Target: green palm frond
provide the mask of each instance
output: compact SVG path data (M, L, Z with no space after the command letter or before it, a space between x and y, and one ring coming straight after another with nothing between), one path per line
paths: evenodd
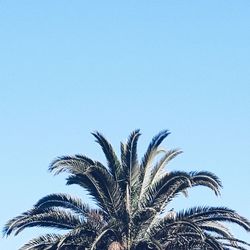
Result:
M133 191L132 189L135 183L137 182L139 171L137 155L137 143L140 135L139 130L134 130L130 135L128 139L126 144L121 144L121 159L123 170L123 175L122 180L119 180L119 186L121 187L121 191L123 195L124 205L125 203L124 217L127 221L131 221L132 212L135 200L133 198L132 200ZM127 229L128 231L130 227L128 224Z
M202 224L207 222L210 221L218 221L231 222L237 224L243 228L247 231L250 231L250 221L236 213L234 210L226 208L227 207L194 207L184 212L180 212L176 214L176 217L180 219L186 218L191 220L198 224Z
M137 186L139 199L140 201L144 193L148 186L149 182L149 178L151 173L150 168L152 168L152 164L155 157L158 153L158 147L162 142L170 133L168 130L163 130L155 136L153 138L147 149L145 154L142 159L140 166L139 183L138 188Z
M60 243L62 236L53 234L49 234L35 238L31 240L19 249L20 250L69 250L73 250L71 249L78 250L87 249L87 248L89 244L88 240L84 237L81 237L73 238L67 242L65 242L61 247Z
M83 187L90 193L97 203L106 213L111 214L115 214L121 203L120 196L119 188L117 183L113 177L108 171L101 163L88 160L84 156L80 157L78 156L67 156L61 157L52 163L49 169L57 174L66 171L73 173L67 179L67 185L75 184L79 185Z
M210 218L204 218L203 221L208 221L213 220L218 221L229 222L234 223L240 226L245 229L245 230L249 232L250 230L250 225L249 221L245 218L241 216L234 212L232 213L228 213L216 215L214 215L212 219ZM199 222L198 220L197 224Z
M226 207L215 207L201 206L198 206L194 207L187 209L181 211L176 214L177 218L184 219L182 218L193 219L191 220L195 219L200 220L207 217L211 217L215 214L220 213L234 212L234 210L229 209Z
M180 220L176 218L172 217L165 217L165 218L158 220L158 222L151 224L150 228L147 230L147 234L149 234L151 238L152 237L157 240L163 241L170 240L173 238L173 240L179 235L184 233L188 233L186 237L187 239L189 236L190 238L189 233L196 234L196 236L200 239L198 240L204 241L206 237L204 231L195 223L191 221L187 220Z
M232 238L233 236L227 227L226 227L220 223L216 221L211 221L207 222L204 222L200 225L199 226L204 230L208 232L217 234L218 235L226 237L230 237Z
M108 169L114 178L117 180L119 175L120 175L121 169L121 164L112 146L101 133L97 132L93 132L92 135L96 138L96 142L100 145L106 157L108 165L107 164Z
M123 144L122 149L123 147L121 154L122 163L124 171L125 182L130 184L129 185L132 187L135 181L135 180L138 176L139 170L138 166L137 149L137 143L140 135L139 130L134 130L130 135L126 144Z
M140 204L144 207L154 207L159 212L162 208L163 204L168 202L172 197L173 194L175 194L179 187L184 183L185 183L187 187L191 186L190 177L188 173L181 171L174 171L164 175L163 177L147 189L142 200L142 204Z
M72 175L67 178L67 185L77 184L85 188L97 203L98 206L107 214L111 216L118 216L118 211L120 204L120 198L119 193L117 189L117 186L111 185L103 179L99 181L95 180L96 174L95 172L95 177L90 173L89 173L85 175ZM100 184L104 182L104 185Z
M187 189L189 188L197 186L203 186L207 187L213 191L214 191L216 195L220 194L220 188L222 187L220 181L217 176L209 172L203 172L195 172L185 173L189 175L189 181L187 182L183 182L174 189L172 191L168 196L166 201L165 202L165 206L169 204L170 201L174 198L181 193L183 193L186 197Z
M76 227L66 234L61 237L60 242L58 242L58 249L60 249L62 248L71 242L74 242L75 239L84 238L85 238L86 243L88 243L88 245L92 243L105 224L101 221L99 221L99 223L91 221L89 221L82 223L80 226Z
M91 210L89 206L90 205L84 204L81 200L81 199L71 196L67 194L60 193L58 194L51 194L44 197L39 200L34 206L39 209L39 208L42 209L54 207L58 207L70 209L76 213L78 213L82 215L85 215L92 211Z
M225 237L214 237L218 240L221 241L223 245L226 244L225 242L235 242L239 244L243 244L241 245L246 246L250 247L250 244L248 242L241 240L238 239L233 237L229 237L223 236ZM247 249L241 246L237 245L236 246L231 244L232 243L227 243L227 247L228 246L234 247L234 248L238 249L242 249L246 250L244 249L248 250L249 248Z
M220 193L220 189L222 188L222 184L219 178L214 174L208 171L193 171L189 173L192 178L192 185L195 186L206 186L214 191L216 195L219 195Z
M236 245L238 246L233 246L229 243L222 243L223 247L224 250L226 249L227 250L235 249L242 250L249 250L249 248L247 248L240 246Z
M159 207L157 208L163 210L168 203L177 195L184 191L193 186L204 186L208 187L213 190L217 195L221 186L220 182L217 176L208 172L192 172L188 173L183 171L171 171L173 172L167 173L156 182L149 187L145 193L144 197L142 197L142 205L145 207L151 207L153 203L154 205Z
M149 185L151 185L153 184L162 177L165 173L164 169L165 167L168 163L169 162L177 156L183 152L184 151L182 151L178 149L172 149L174 150L169 150L165 152L161 159L156 164L152 169L150 178Z
M63 210L55 209L49 208L51 209L33 209L29 211L24 213L20 216L16 217L8 222L5 227L4 230L4 234L8 236L10 234L15 231L15 235L19 234L20 232L26 228L35 227L48 227L67 230L73 229L75 227L81 224L82 222L80 217L73 214L67 212Z
M49 171L54 173L56 175L62 172L63 172L76 173L74 174L81 173L82 171L86 171L87 168L91 166L95 165L95 162L89 158L83 155L75 154L77 155L69 156L64 156L56 158L54 161L52 161L49 167Z
M141 224L145 221L149 220L149 219L154 217L156 214L157 213L155 209L153 208L145 208L140 210L139 210L134 213L133 216L133 223L136 227L136 225L141 226Z
M97 247L100 242L105 236L108 237L109 237L110 233L112 234L113 232L111 228L107 227L104 227L106 228L102 228L104 229L99 233L91 244L91 246L90 250L94 250L99 248Z
M131 220L132 220L132 232L133 238L137 239L138 237L141 241L142 238L145 238L145 235L150 225L154 219L157 212L154 208L145 208L140 210L139 210L134 213Z
M121 192L118 184L117 181L114 180L112 176L110 176L106 170L98 165L99 172L94 169L91 171L91 175L99 184L102 188L103 193L104 192L106 200L111 204L112 210L113 213L117 213L118 210L121 209L122 198L121 197Z
M57 234L47 234L33 239L20 248L20 250L46 250L55 250L57 249L57 245L60 241L62 236Z
M212 209L208 207L194 207L189 209L181 211L175 214L176 219L182 220L183 219L190 219L194 222L197 222L196 219L200 219L200 223L197 223L202 230L225 237L229 237L233 238L233 236L227 227L216 221L211 219L210 221L203 221L202 218L204 218L203 214L207 212L209 213L212 212ZM216 208L215 207L214 212L219 212L225 208L223 207L219 207L221 208ZM233 246L237 246L236 242L231 242L232 247ZM212 216L212 213L209 215ZM208 214L206 215L209 216Z
M205 242L208 247L211 247L211 249L218 250L224 250L223 244L217 240L216 239L215 237L206 233L204 234L206 235Z
M91 196L98 206L99 208L103 210L103 212L107 214L108 215L112 215L112 207L110 207L110 204L106 201L105 196L100 185L96 181L91 175L83 175L77 174L79 175L69 175L71 176L67 177L67 181L66 184L69 185L75 184L79 185L88 191L89 195Z
M15 217L9 220L5 225L3 229L3 235L5 236L9 236L12 232L13 234L13 232L15 228L15 224L27 217L31 215L38 214L42 212L42 210L35 209L31 209L27 211L18 216Z

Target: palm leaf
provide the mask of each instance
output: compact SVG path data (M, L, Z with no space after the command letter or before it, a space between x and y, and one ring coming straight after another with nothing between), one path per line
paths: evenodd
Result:
M188 181L183 181L178 183L176 187L169 192L166 200L164 205L162 209L167 205L168 205L171 200L181 193L187 193L187 189L191 187L198 186L204 186L209 188L214 191L217 196L220 192L221 185L220 181L217 176L209 172L201 171L203 172L195 172L185 173L190 177L186 177L190 180Z
M92 135L96 138L96 142L100 145L106 157L108 165L108 168L113 177L117 180L119 175L121 171L121 164L113 149L112 145L108 142L102 134L98 132L93 132Z
M54 173L56 175L62 172L78 173L82 171L83 170L84 171L89 167L95 165L95 162L89 158L83 155L75 154L77 155L69 156L64 156L56 158L50 165L49 167L49 171Z
M157 211L161 211L162 209L163 204L168 202L172 197L172 193L173 195L179 187L185 182L186 186L191 186L190 177L188 173L181 171L174 171L164 175L163 177L154 184L147 189L147 191L142 199L142 204L140 204L144 207L154 207Z
M244 228L246 231L250 231L250 221L236 213L234 210L226 208L227 207L195 207L190 209L183 213L181 212L176 215L179 219L186 218L191 219L196 223L202 224L207 222L210 221L217 221L232 222L237 224Z
M158 150L157 152L158 147L162 142L170 133L168 130L163 130L155 136L153 138L147 149L145 154L140 165L139 185L138 188L139 199L140 201L144 193L148 186L149 181L149 177L151 173L150 171L151 165L154 159L158 152Z
M214 237L213 236L206 233L205 234L206 236L205 241L206 245L210 247L212 248L210 249L219 250L224 250L223 244L222 244Z
M236 242L243 245L248 246L250 247L250 244L245 241L232 237L228 237L224 236L225 237L215 237L216 239L222 241L220 242L227 241L232 242ZM239 247L238 249L240 249Z
M192 186L203 185L201 186L206 186L214 191L216 195L219 195L220 193L220 188L222 188L222 185L220 179L214 174L210 172L206 171L193 171L189 173L192 178Z
M57 249L57 245L61 239L62 236L57 234L45 234L47 235L40 236L31 240L19 249L22 250L40 250L44 249L51 250L55 250Z
M63 210L55 209L33 209L29 211L24 213L20 216L16 217L8 222L5 227L4 230L4 234L7 235L15 231L15 235L19 234L23 229L36 226L37 227L50 227L54 228L67 230L72 229L82 223L81 222L80 217L69 213Z
M81 224L80 226L76 227L68 233L61 238L59 243L58 244L58 249L60 249L64 246L65 246L76 239L83 238L85 238L85 242L89 244L88 245L92 243L99 232L104 225L102 224L101 226L101 220L99 224L100 225L98 225L92 221L88 221Z
M132 187L136 177L137 177L136 174L138 174L138 169L137 148L137 143L140 135L139 130L134 130L130 135L127 142L124 146L124 150L122 150L122 157L121 155L122 160L122 164L124 169L125 179L128 184Z
M163 171L167 163L173 159L178 155L184 152L178 149L174 149L172 150L168 150L163 156L160 160L153 168L150 178L149 185L150 185L154 184L158 179L164 175L165 171Z
M63 194L62 193L58 194L51 194L46 196L42 198L34 205L36 208L45 209L45 208L58 207L70 209L76 213L78 213L82 215L85 215L91 211L89 205L82 203L82 201L78 198L73 197L67 194Z
M180 220L177 218L171 217L173 218L165 217L149 227L147 231L153 238L161 240L170 238L174 235L178 235L177 236L181 233L195 233L201 240L205 240L205 235L201 228L193 222L188 220Z
M54 161L51 165L49 169L56 174L67 171L73 174L67 178L67 185L77 184L83 187L90 193L97 203L102 209L109 214L115 214L120 205L120 198L118 190L118 186L113 177L103 165L99 162L90 160L84 156L75 155L77 156L67 156L61 157Z

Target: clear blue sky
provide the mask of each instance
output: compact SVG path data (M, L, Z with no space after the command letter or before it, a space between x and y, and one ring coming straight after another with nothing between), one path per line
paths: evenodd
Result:
M23 1L2 0L0 4L0 138L1 172L0 178L1 202L0 226L2 227L7 220L30 208L38 199L47 194L57 192L65 192L78 195L87 200L84 193L79 187L65 187L64 176L53 177L46 169L53 158L66 154L83 153L100 161L104 158L89 132L96 130L103 132L119 152L119 142L135 128L141 128L143 135L139 144L141 154L150 140L158 131L167 128L173 132L165 144L166 147L180 147L185 151L168 169L197 170L204 169L214 172L222 179L224 186L222 197L218 198L204 188L199 188L190 193L190 200L180 197L175 206L183 208L198 204L223 205L233 208L250 219L250 193L249 189L250 165L250 0L199 1L197 0L157 1L67 1L63 0ZM25 230L20 236L0 240L0 249L14 250L34 236L45 231L38 229ZM244 231L233 228L241 238L246 240L250 238Z

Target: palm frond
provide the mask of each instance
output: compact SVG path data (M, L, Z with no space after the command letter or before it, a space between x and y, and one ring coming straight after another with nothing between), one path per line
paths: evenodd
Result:
M214 214L221 213L234 212L234 210L229 209L225 207L215 207L201 206L197 206L195 207L194 207L187 209L181 211L176 214L177 218L181 219L186 218L186 219L199 220L205 217L210 217L214 215Z
M77 184L87 190L89 194L92 198L97 204L99 208L103 210L103 212L110 215L111 213L112 215L111 209L107 201L106 200L101 187L91 175L82 175L78 174L76 175L71 175L65 180L67 180L66 184L69 185Z
M155 216L156 214L156 210L153 208L143 208L145 209L141 209L137 211L133 214L133 218L132 218L134 226L139 225L137 226L141 226L142 223Z
M94 241L91 245L91 246L90 250L98 249L97 248L97 244L101 241L102 237L103 237L111 231L111 229L109 228L105 228L107 229L102 230L102 232L100 232L99 236L98 234Z
M20 215L13 218L8 221L3 228L3 234L4 236L8 236L12 233L15 228L15 224L29 216L32 215L38 214L42 212L42 210L35 209L31 209L25 212Z
M238 246L233 246L229 243L222 243L223 247L223 249L230 250L228 249L232 250L230 249L246 250L249 250L249 248L247 248L237 245ZM231 248L228 248L229 247Z
M127 221L131 221L131 210L133 205L134 199L132 199L132 194L133 190L132 189L134 185L137 180L139 171L137 155L137 143L140 135L139 130L134 130L130 135L128 139L126 144L121 144L121 159L123 170L123 175L122 180L119 180L119 186L121 187L121 191L123 194L123 199L125 202L125 216Z
M112 146L101 133L97 132L93 132L92 135L96 138L96 142L100 145L106 157L108 165L108 168L113 177L117 180L119 175L121 171L121 164L117 156L114 151Z
M181 218L193 219L191 220L198 224L203 224L209 221L215 221L232 222L242 227L247 231L250 231L250 221L236 213L234 210L226 208L227 207L195 207L183 212L177 213L177 218L183 219Z
M165 206L174 198L181 193L183 193L187 198L187 189L191 187L200 186L204 186L209 188L213 191L214 191L216 195L219 195L220 193L220 189L222 186L220 181L218 177L212 173L203 171L201 172L193 172L187 173L189 176L189 182L184 182L180 185L170 194L169 194L168 198L165 203Z
M76 156L67 156L61 157L54 161L51 165L49 169L57 174L61 173L63 171L67 171L72 174L67 179L67 185L77 184L85 188L92 196L98 204L102 209L109 214L116 213L117 210L121 203L117 183L113 177L103 165L99 162L90 160L84 156L74 155Z
M77 155L69 156L64 156L56 158L54 161L52 161L49 167L49 171L54 173L56 175L62 172L76 173L74 174L76 174L82 171L86 171L87 168L91 166L95 165L95 162L89 158L83 155L75 154Z
M144 195L142 199L142 204L140 204L144 207L153 207L158 211L160 212L163 208L163 204L169 202L169 201L172 197L173 194L175 194L179 187L185 182L186 186L191 186L190 177L188 173L181 171L174 171L167 174L166 174L154 184L148 188Z
M150 178L149 185L150 185L154 184L158 179L164 175L165 171L163 171L167 163L183 152L184 151L182 151L178 149L174 149L172 150L168 150L162 157L159 162L158 161L154 167L153 166L152 172Z
M98 165L97 168L98 166L99 171L97 171L93 169L93 171L91 171L91 177L92 175L94 179L98 181L99 184L102 188L102 190L105 194L105 196L108 201L111 205L113 213L116 214L119 209L121 209L122 201L121 195L121 191L117 182L117 181L114 180L112 176L109 175L107 171Z
M197 186L199 185L206 186L214 191L216 195L219 195L220 193L220 188L222 188L222 185L220 179L214 174L210 172L206 171L193 171L189 173L192 178L192 186Z
M124 171L125 182L128 183L132 187L135 181L135 178L137 178L139 169L138 167L137 150L137 143L140 135L139 130L134 130L130 135L126 144L123 144L122 149L121 155L122 163Z
M23 229L33 227L50 227L54 228L67 230L72 229L77 226L81 224L81 220L80 217L69 213L63 210L55 209L33 209L29 211L24 213L20 216L16 217L5 224L4 233L7 236L13 232L15 232L15 235L19 234Z
M146 231L148 230L149 226L155 218L155 216L157 213L157 211L155 209L151 208L144 208L146 209L141 209L135 212L132 217L132 234L134 239L138 239L135 241L141 241L144 237L145 239Z
M77 174L79 175L72 175L67 178L67 185L69 185L76 184L81 186L87 190L92 197L97 203L100 208L107 214L112 216L117 215L119 206L120 206L120 202L119 193L117 189L118 187L115 185L110 184L110 182L100 178L96 179L97 175L97 173L92 171L87 174L83 175ZM94 173L94 176L91 174Z
M60 249L64 246L68 244L76 239L83 238L85 238L85 242L88 242L88 245L92 243L99 232L104 225L103 223L102 225L102 221L98 221L100 222L98 223L92 221L89 221L82 223L80 226L76 227L66 234L61 238L59 243L58 244L58 249Z
M223 244L222 244L214 237L213 236L206 233L205 234L205 242L207 246L211 247L211 249L218 250L224 250Z
M217 237L219 236L215 237L218 241L219 239L224 245L223 241L230 242L236 242L243 245L248 246L250 247L250 244L247 242L233 237L229 237L223 236L225 237ZM234 247L236 246L232 246L232 244L231 243L231 246Z
M51 194L44 197L39 200L34 206L39 209L43 209L47 208L58 207L70 209L76 213L78 213L84 216L85 215L91 211L89 205L85 204L81 201L81 199L71 196L67 194L60 193L58 194Z
M151 235L154 239L158 239L162 241L162 240L171 239L171 237L177 236L181 233L192 233L196 234L199 239L202 240L206 239L205 234L203 231L198 225L191 221L187 220L178 220L177 218L171 217L173 218L166 217L156 222L158 223L151 224L147 231L147 233Z
M46 250L55 250L57 249L57 245L61 239L62 236L57 234L45 234L47 235L40 236L31 240L20 248L20 250Z
M232 233L229 230L229 229L220 223L216 221L210 221L200 224L199 225L202 229L208 232L217 234L218 235L226 237L233 237Z
M157 151L158 147L162 142L170 133L168 130L163 130L155 136L154 136L147 149L145 154L142 159L142 161L140 165L139 184L138 187L138 195L140 201L144 193L148 186L150 174L151 174L150 168L152 167L151 164L158 152Z

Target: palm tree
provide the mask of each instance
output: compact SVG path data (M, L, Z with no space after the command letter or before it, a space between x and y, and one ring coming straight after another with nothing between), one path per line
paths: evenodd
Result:
M24 228L35 227L47 227L65 230L65 234L47 234L31 240L19 249L23 250L85 249L92 250L96 249L123 250L156 249L154 250L173 249L244 249L250 245L242 240L235 238L223 222L232 222L250 232L250 222L232 210L225 207L196 207L178 212L169 209L169 205L174 198L180 194L187 196L187 189L196 186L205 186L212 190L216 195L220 195L221 183L217 176L207 171L191 172L177 171L167 172L165 168L166 164L182 152L180 149L166 150L158 147L169 134L167 130L162 131L153 138L139 163L137 155L137 144L140 134L138 129L130 134L126 143L121 143L121 158L119 159L110 143L98 132L92 133L96 140L101 147L107 160L106 168L100 161L95 161L83 155L65 156L58 158L51 163L49 170L56 175L66 171L69 175L67 179L67 185L77 184L86 190L96 203L97 209L91 208L79 199L66 194L52 194L44 197L37 202L32 209L10 220L4 228L3 233L7 236L13 233L17 236Z

